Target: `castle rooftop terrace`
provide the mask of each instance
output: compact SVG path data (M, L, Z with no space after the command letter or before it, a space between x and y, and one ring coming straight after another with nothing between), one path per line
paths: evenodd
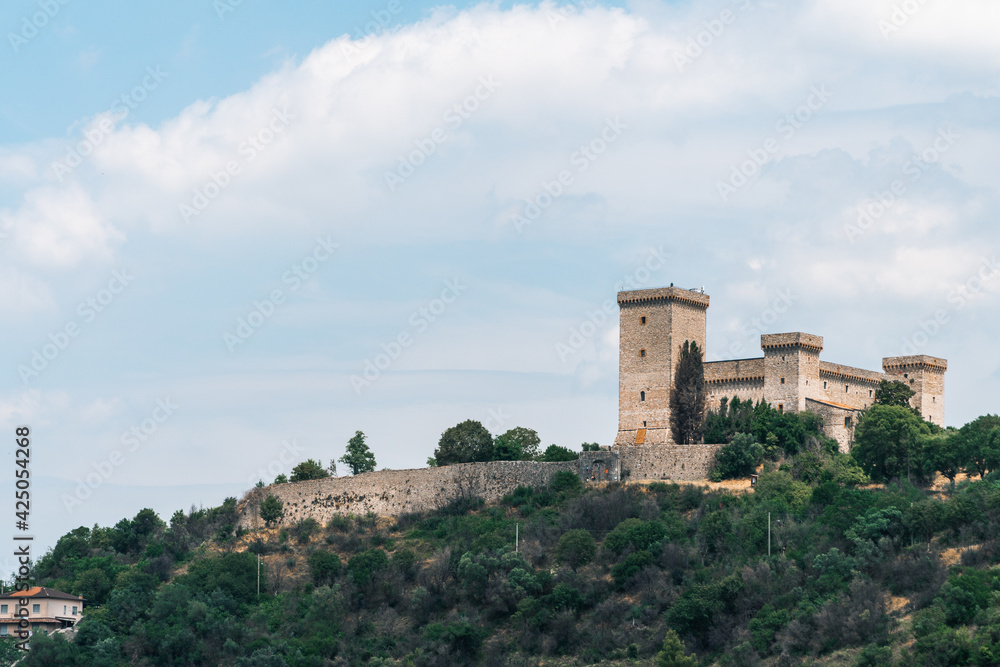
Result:
M705 308L709 306L710 297L701 291L688 290L671 286L667 287L618 292L617 299L619 305L627 304L650 303L660 301L677 301Z

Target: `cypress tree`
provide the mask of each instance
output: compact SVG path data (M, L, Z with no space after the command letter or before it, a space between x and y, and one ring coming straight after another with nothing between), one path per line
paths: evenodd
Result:
M705 411L705 388L702 352L695 341L685 341L681 351L670 396L670 415L672 435L675 443L682 444L698 443L702 440Z

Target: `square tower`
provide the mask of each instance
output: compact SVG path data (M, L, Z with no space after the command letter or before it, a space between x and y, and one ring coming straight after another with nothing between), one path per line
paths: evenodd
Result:
M809 394L809 390L815 388L819 381L820 362L819 355L823 348L823 337L800 332L793 333L765 334L761 336L761 346L764 353L764 400L770 403L773 407L782 411L799 412L805 411L805 401Z
M916 393L910 400L911 406L919 411L923 418L939 426L944 426L945 409L944 398L944 375L947 369L947 360L926 355L883 358L883 368L888 380L904 382Z
M706 313L710 298L702 292L672 287L618 292L617 299L620 309L620 325L619 428L615 443L619 445L648 444L672 444L669 401L674 374L684 341L695 341L704 353L706 338Z

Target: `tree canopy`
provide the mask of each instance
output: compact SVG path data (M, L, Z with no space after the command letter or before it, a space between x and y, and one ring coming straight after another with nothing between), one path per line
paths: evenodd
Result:
M538 456L539 451L540 439L536 431L523 427L515 427L498 436L494 442L494 460L531 460Z
M292 482L304 481L324 478L329 476L327 471L323 468L322 464L312 459L308 459L300 463L293 468L290 480Z
M865 411L856 428L854 442L851 453L858 464L874 481L881 482L904 477L910 479L923 476L921 453L924 439L932 433L930 427L908 407L875 404Z
M875 392L874 403L878 405L895 406L909 408L911 398L915 393L906 383L899 381L882 380Z
M359 430L350 439L348 443L346 452L339 460L346 465L347 465L353 475L374 471L376 466L376 460L374 455L366 444L366 437L364 433Z
M682 347L669 400L671 429L674 441L679 444L692 444L702 441L705 412L705 386L702 353L696 341L686 341Z
M494 460L494 444L492 435L480 422L471 419L460 423L444 431L439 440L438 446L433 455L437 466L444 466L459 463L489 461Z

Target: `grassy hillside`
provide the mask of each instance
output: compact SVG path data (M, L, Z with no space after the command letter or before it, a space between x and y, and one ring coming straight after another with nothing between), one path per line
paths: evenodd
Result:
M812 446L769 466L752 494L659 483L584 488L572 474L560 475L548 490L520 489L493 508L474 498L460 499L442 511L390 520L347 516L322 527L308 520L290 529L234 534L235 499L211 510L176 513L167 526L148 510L111 528L80 528L66 535L35 567L38 583L85 595L92 603L73 643L37 636L25 665L185 665L296 666L360 664L487 665L655 664L665 644L679 637L689 662L676 650L660 664L779 665L995 665L1000 659L1000 480L963 481L950 493L897 484L855 487L850 460L812 441ZM261 594L257 594L257 554L262 555ZM771 518L771 556L768 552L768 514Z

